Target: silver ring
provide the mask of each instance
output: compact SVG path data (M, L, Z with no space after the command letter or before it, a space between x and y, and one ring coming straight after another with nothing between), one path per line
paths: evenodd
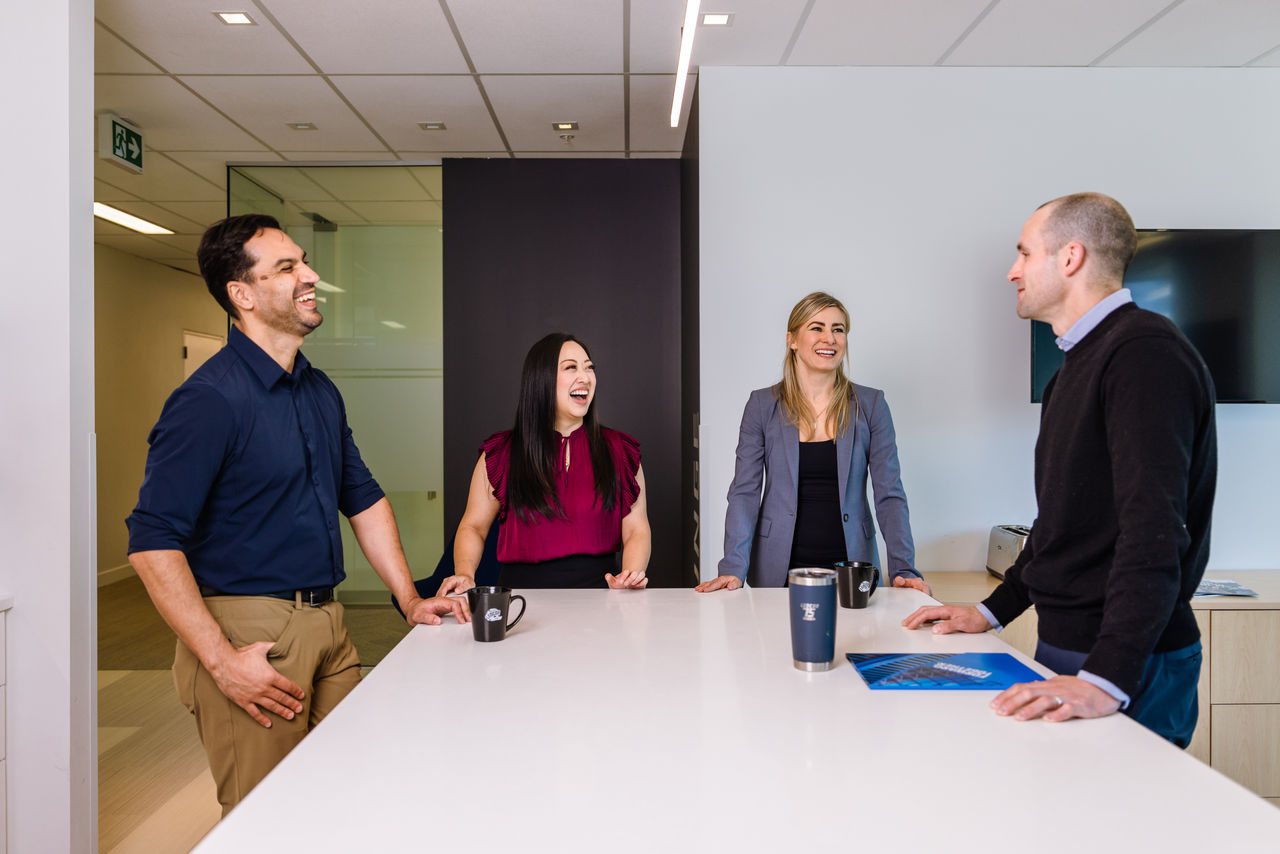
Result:
M1056 702L1056 705L1059 707L1063 705L1063 701L1060 697L1055 695L1053 698Z

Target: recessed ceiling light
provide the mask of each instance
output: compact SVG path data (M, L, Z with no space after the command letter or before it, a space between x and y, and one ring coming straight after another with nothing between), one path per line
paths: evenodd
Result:
M219 18L224 24L231 25L256 25L256 22L247 14L243 12L214 12L215 16Z
M404 329L407 327L402 324L395 321L387 320L381 321L382 325L386 326L393 329Z
M317 126L311 122L286 122L286 126L294 130L301 131L312 131L317 130Z
M429 131L438 130L442 131L447 129L445 123L441 121L428 121L417 123L420 128L425 131Z
M168 229L104 204L94 202L94 215L103 219L144 234L173 234L174 232Z
M562 131L579 130L579 122L553 122L553 129L557 131Z
M732 18L732 14L716 13L708 13L703 15L701 22L703 26L727 26L731 24Z

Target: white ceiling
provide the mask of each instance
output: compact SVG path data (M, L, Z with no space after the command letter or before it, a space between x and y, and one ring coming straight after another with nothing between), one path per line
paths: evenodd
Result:
M668 127L685 0L222 0L96 0L96 113L111 112L137 123L145 133L144 176L97 160L95 198L173 229L173 237L145 237L97 219L96 241L169 265L194 271L193 251L203 228L226 213L226 163L438 163L442 157L678 157L685 129ZM1280 0L703 0L702 11L733 13L730 27L698 29L685 112L699 65L1116 66L1205 67L1280 66ZM262 183L302 180L307 193L347 221L440 221L439 181L416 171L411 181L381 181L344 170L308 169L303 179L257 173ZM246 11L257 26L224 26L213 11ZM579 121L573 141L561 141L551 122ZM445 131L421 131L424 121L445 121ZM287 122L312 122L316 130L291 130Z

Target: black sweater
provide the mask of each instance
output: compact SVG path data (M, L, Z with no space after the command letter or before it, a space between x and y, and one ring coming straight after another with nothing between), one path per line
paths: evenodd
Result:
M1170 320L1129 304L1119 307L1066 353L1064 364L1045 390L1034 461L1038 515L1022 554L984 604L1005 626L1032 603L1037 607L1040 638L1057 647L1089 654L1082 669L1109 680L1132 697L1136 693L1147 658L1154 652L1176 651L1200 638L1189 603L1207 564L1217 465L1213 383L1203 360Z

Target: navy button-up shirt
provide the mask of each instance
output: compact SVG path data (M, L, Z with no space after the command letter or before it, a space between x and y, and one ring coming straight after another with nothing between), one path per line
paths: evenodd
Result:
M171 395L148 439L150 447L138 504L127 520L130 552L177 549L185 553L197 582L227 593L250 594L335 585L345 577L338 514L357 515L385 495L363 462L353 440L340 393L329 378L299 353L290 374L237 328L232 327L227 346L212 357Z

